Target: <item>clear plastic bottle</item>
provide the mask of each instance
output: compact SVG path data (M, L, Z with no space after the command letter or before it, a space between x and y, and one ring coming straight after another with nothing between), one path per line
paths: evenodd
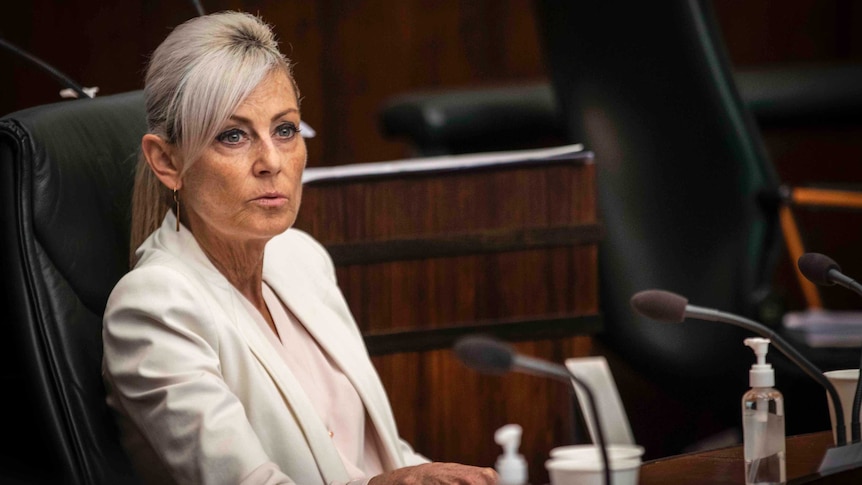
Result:
M765 359L770 341L762 338L748 338L743 343L753 349L757 357L757 363L753 365L749 373L751 389L742 397L742 411L746 484L778 484L786 482L784 405L783 396L774 386L774 371L771 365L766 363Z
M495 466L498 476L498 485L528 485L527 468L527 463L523 455L518 453L518 449L520 445L522 430L521 426L514 424L508 424L497 430L494 437L497 444L503 447L504 453L498 457Z

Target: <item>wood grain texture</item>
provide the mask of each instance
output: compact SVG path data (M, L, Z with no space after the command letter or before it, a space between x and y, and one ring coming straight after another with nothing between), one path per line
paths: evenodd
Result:
M432 253L407 260L396 254L377 254L383 261L337 266L339 282L363 332L413 327L424 328L505 318L589 314L597 312L596 268L595 263L597 236L562 245L557 241L547 247L533 247L535 242L521 241L524 247L510 246L492 251L478 244L471 250L469 244L504 231L566 227L584 227L587 232L596 226L594 185L595 171L592 165L550 163L540 166L518 166L489 171L447 173L306 187L297 227L307 230L325 245L384 243L417 237L429 241L449 241L460 236L462 243L458 255L445 257ZM422 255L422 248L415 248L414 255Z
M643 464L640 471L640 485L650 485L685 483L696 483L706 485L741 485L745 483L743 447L741 445L697 453L693 453L649 461ZM788 484L816 483L821 484L839 484L858 483L862 476L862 467L854 470L828 472L821 475L817 471L826 449L833 445L831 431L792 436L786 439L786 475Z

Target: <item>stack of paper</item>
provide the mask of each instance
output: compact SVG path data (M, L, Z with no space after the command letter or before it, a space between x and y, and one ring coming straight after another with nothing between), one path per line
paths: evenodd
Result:
M854 311L840 311L816 309L797 312L788 312L783 318L783 323L786 329L797 331L807 344L811 347L862 347L862 312Z

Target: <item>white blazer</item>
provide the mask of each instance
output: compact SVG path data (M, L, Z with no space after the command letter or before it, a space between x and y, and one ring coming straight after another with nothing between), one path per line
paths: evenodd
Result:
M239 483L259 466L273 461L290 480L301 485L349 481L336 448L308 396L243 304L243 297L210 262L186 227L175 231L176 218L170 211L161 225L138 249L139 262L133 270L124 276L110 295L104 317L103 341L104 345L103 375L108 389L108 403L116 412L125 446L146 483ZM334 265L323 247L306 234L292 228L267 243L262 277L351 381L360 396L379 439L384 466L391 469L428 461L400 439L385 391L371 363L361 336L335 280ZM289 483L286 477L277 476L266 483Z

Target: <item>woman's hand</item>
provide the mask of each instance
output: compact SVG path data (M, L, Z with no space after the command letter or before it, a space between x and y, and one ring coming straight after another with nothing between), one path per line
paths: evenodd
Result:
M483 468L452 463L435 463L437 462L402 468L376 476L369 481L369 485L387 485L391 484L408 485L440 485L447 484L470 485L493 485L497 483L497 473L491 468Z

